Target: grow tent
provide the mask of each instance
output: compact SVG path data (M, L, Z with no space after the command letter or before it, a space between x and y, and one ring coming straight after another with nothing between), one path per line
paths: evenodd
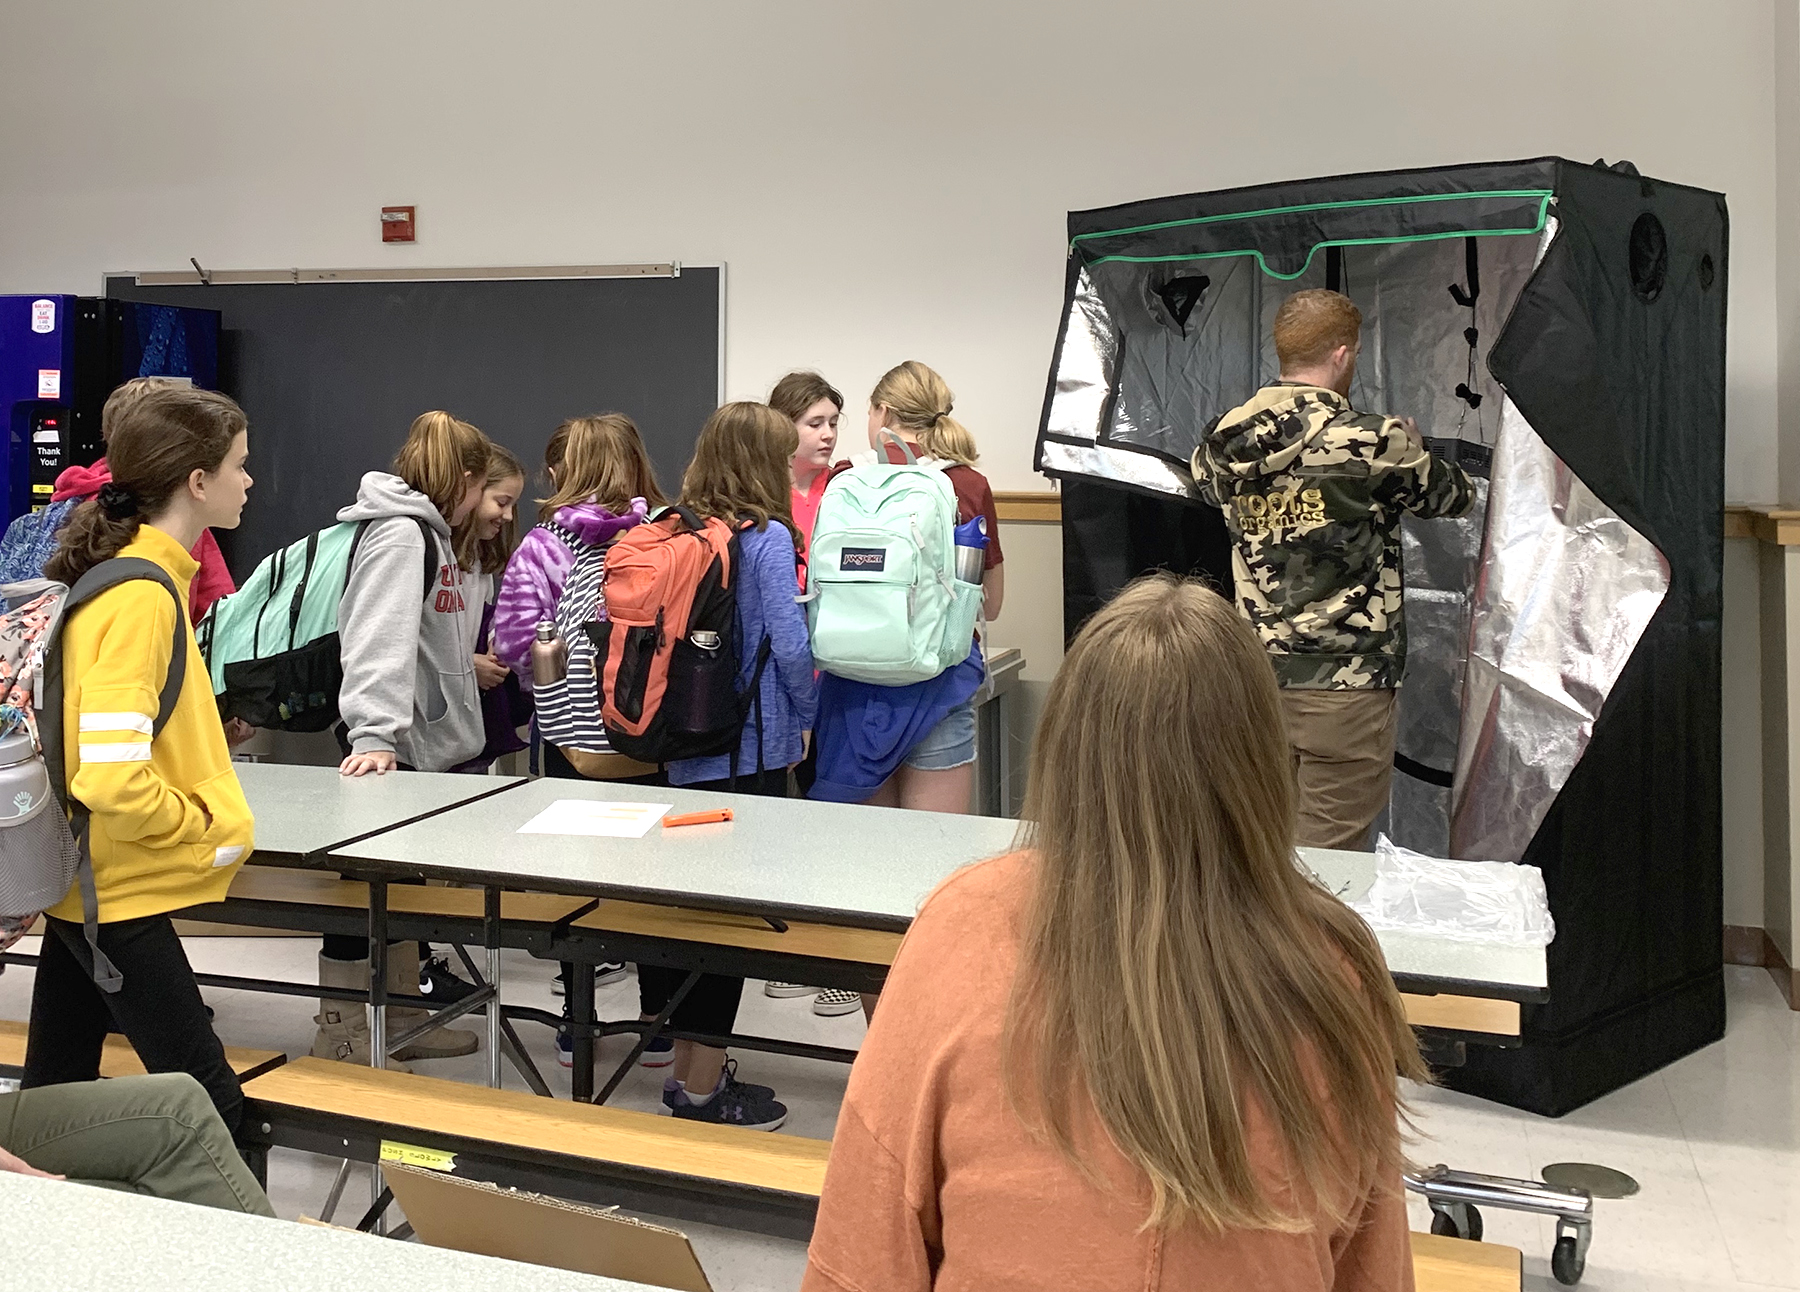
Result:
M1363 353L1351 399L1358 408L1414 417L1430 445L1476 477L1478 502L1466 519L1402 523L1409 648L1387 830L1401 843L1435 854L1522 861L1543 867L1559 932L1550 950L1551 1001L1531 1014L1521 1050L1474 1053L1449 1082L1533 1110L1560 1114L1718 1036L1723 1028L1718 691L1727 218L1722 196L1614 169L1550 159L1311 180L1148 201L1071 215L1066 302L1040 428L1036 465L1064 482L1065 617L1068 630L1143 569L1160 566L1202 574L1230 588L1229 547L1219 513L1192 499L1187 464L1203 430L1278 372L1269 331L1280 302L1300 287L1335 287L1364 311Z

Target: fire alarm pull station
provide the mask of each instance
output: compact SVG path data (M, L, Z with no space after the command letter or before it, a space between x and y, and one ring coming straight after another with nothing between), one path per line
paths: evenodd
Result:
M411 243L415 241L415 206L389 206L381 209L381 238L384 243L401 242Z

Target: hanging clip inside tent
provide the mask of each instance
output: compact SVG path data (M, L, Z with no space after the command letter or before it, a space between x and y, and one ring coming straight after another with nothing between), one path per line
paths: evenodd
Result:
M1467 291L1454 283L1447 288L1459 306L1473 309L1480 294L1479 269L1477 242L1475 238L1465 238L1465 269L1467 284Z

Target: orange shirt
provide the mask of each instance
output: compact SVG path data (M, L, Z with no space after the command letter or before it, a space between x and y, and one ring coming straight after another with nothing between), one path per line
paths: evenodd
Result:
M966 868L939 887L915 920L894 965L850 1080L835 1136L802 1292L1023 1292L1049 1288L1109 1292L1411 1292L1413 1281L1405 1203L1398 1177L1370 1189L1343 1228L1298 1234L1245 1230L1210 1236L1194 1228L1138 1232L1147 1210L1148 1186L1137 1170L1109 1148L1099 1162L1115 1191L1094 1187L1054 1150L1031 1137L1008 1106L1001 1084L1001 1033L1018 954L1018 924L1031 880L1029 854L1015 854ZM1252 1106L1246 1117L1254 1161L1278 1182L1284 1157L1266 1119Z

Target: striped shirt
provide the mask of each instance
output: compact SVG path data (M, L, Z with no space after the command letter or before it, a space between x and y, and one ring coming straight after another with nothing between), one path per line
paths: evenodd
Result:
M539 731L545 741L558 747L596 753L611 753L601 718L601 702L595 669L596 648L581 627L585 623L606 618L602 587L606 544L576 545L576 557L556 604L555 617L568 654L567 673L561 681L536 685L534 693Z

